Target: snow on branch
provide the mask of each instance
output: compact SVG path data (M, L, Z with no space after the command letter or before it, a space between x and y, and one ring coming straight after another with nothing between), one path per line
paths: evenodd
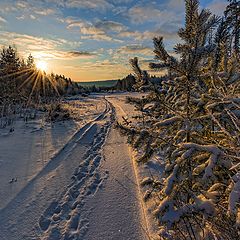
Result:
M160 121L154 125L157 127L160 127L172 125L176 123L177 122L181 121L182 119L182 117L176 116L174 117L168 118L164 120Z

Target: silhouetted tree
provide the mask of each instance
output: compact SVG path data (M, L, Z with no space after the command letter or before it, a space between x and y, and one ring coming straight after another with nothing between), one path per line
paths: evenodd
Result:
M27 64L26 64L28 68L35 68L36 67L35 64L34 58L30 53L27 59Z

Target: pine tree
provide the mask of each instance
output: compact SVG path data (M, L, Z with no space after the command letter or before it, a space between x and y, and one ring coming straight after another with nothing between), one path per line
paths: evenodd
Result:
M234 56L235 58L238 62L239 64L240 54L240 1L238 0L227 0L230 2L225 12L225 16L228 28L232 36L231 37L231 44L233 44Z
M221 62L230 61L229 56L224 54L231 34L226 21L218 18L205 9L199 11L199 0L186 0L186 14L185 27L180 29L178 33L183 42L176 45L174 49L179 58L174 58L165 49L162 36L153 39L155 48L154 53L159 63L150 64L151 68L155 70L167 69L169 73L168 79L162 82L162 89L155 87L153 92L145 99L141 110L145 115L145 120L148 124L135 126L134 130L128 131L134 147L145 147L145 153L141 160L146 160L155 152L161 153L166 163L164 177L160 184L161 188L159 205L155 213L160 223L161 229L160 234L163 239L238 239L239 235L240 211L239 207L240 199L239 152L240 148L239 97L240 92L239 75L236 71L236 67L226 68L226 73L219 73L222 69ZM142 71L138 65L137 59L131 62L138 78L142 80ZM146 107L149 102L154 103L153 108ZM135 100L136 105L141 106L141 100Z
M10 46L7 48L3 48L1 54L0 60L1 78L1 95L5 102L9 100L7 99L12 99L13 101L17 101L18 97L19 99L17 88L17 82L16 77L19 73L21 66L21 62L18 56L17 50Z
M35 68L36 67L35 64L34 58L30 53L27 59L27 64L26 64L28 68Z
M148 71L142 71L140 67L139 68L138 58L136 57L132 59L130 59L130 63L134 72L135 76L135 78L137 81L134 87L137 90L147 90L145 89L149 83L149 76L147 72Z
M0 67L4 74L8 74L13 73L19 71L20 65L20 61L17 52L17 50L10 46L7 49L5 48L4 47L1 53Z

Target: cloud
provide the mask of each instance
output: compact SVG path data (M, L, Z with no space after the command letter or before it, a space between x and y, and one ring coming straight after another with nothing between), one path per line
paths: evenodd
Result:
M68 51L64 49L75 47L80 45L80 42L74 42L63 39L46 39L29 35L10 32L0 31L0 44L4 46L15 45L22 54L26 57L30 53L37 58L54 59L66 59L64 60L75 58L91 58L97 55L93 53L85 51Z
M127 29L128 28L121 23L113 21L102 20L101 22L100 20L96 22L95 27L102 30L102 31L107 32L120 32Z
M111 41L118 42L122 42L122 41L115 39L114 39L111 37L107 35L103 34L97 34L93 35L81 36L81 39L84 40L88 40L103 41Z
M124 46L118 49L117 52L117 53L124 54L140 54L151 55L152 53L152 48L140 45L133 44L135 45L130 45Z
M171 21L182 20L182 19L184 12L184 1L182 0L172 0L162 3L157 3L153 1L146 4L141 3L134 6L128 10L127 15L131 22L135 24L142 24L147 22L151 22L160 24Z
M119 66L119 63L112 61L108 60L110 59L106 59L102 61L97 61L93 63L94 62L87 62L83 63L81 67L77 67L80 69L94 69L92 68L96 69L98 68L100 69L105 68L106 70L110 67L114 67Z
M6 1L0 1L0 12L3 14L9 13L10 12L17 11L17 9L14 3L13 5L10 1L10 3Z
M63 67L65 68L63 73L67 76L67 73L71 72L74 80L84 81L113 79L117 79L121 78L129 73L130 69L129 63L127 66L120 63L112 59L94 60L90 59L90 60L81 61L81 63L67 64ZM114 75L112 74L114 71Z
M0 0L0 15L10 22L5 26L30 35L6 32L2 35L0 30L0 45L16 44L18 50L26 56L31 52L37 58L47 58L54 68L60 72L65 71L65 75L72 74L72 72L64 68L71 65L77 79L86 77L86 79L96 79L107 78L106 76L125 74L129 73L130 67L128 62L128 58L134 56L138 56L144 65L148 63L146 62L154 56L152 42L152 38L156 36L163 36L166 40L165 42L167 49L171 49L177 38L177 30L184 22L184 0L154 0L150 1L146 0L37 0ZM217 12L221 9L223 0L208 0L210 8ZM48 38L32 36L31 33L35 33L39 28L39 36L43 33L41 29L45 29L43 36L53 36ZM15 18L25 21L9 21ZM55 36L65 36L61 39ZM100 43L87 40L101 41ZM82 48L81 42L84 43L84 48ZM0 26L4 22L0 20ZM25 30L25 24L29 27ZM89 49L85 48L89 45Z
M26 1L17 1L15 6L18 8L23 8L21 9L27 8L31 5Z
M178 38L177 31L165 31L164 28L161 28L161 29L153 31L146 31L142 32L138 31L124 31L118 34L118 37L123 38L132 38L138 41L148 40L152 40L155 37L159 36L163 36L165 40L166 39L169 39L174 40Z
M135 6L130 9L129 8L128 15L129 17L133 23L143 23L147 21L155 21L160 18L163 17L163 13L161 11L150 6Z
M29 15L25 15L17 16L16 19L21 20L29 19L36 20L37 18L37 17L31 14Z
M92 24L92 23L81 20L75 21L68 20L69 24L67 27L69 29L76 27L78 27L80 32L81 33L85 35L100 35L105 33L102 29L98 28Z
M83 57L92 57L97 55L94 53L89 52L85 51L69 51L68 53L67 51L67 56L72 57L80 58Z
M7 22L4 18L0 16L0 23L6 23Z
M85 51L65 51L57 50L54 50L50 51L39 51L34 54L35 53L31 54L37 58L51 59L57 60L56 59L60 60L64 60L81 59L89 59L94 58L98 55L95 53L93 53Z
M49 9L41 9L37 10L39 9L34 10L34 11L36 14L45 16L50 15L55 13L56 12L52 9L48 8Z
M35 19L36 18L30 17L36 15L42 16L46 16L53 15L59 12L58 8L50 8L45 1L41 0L28 0L24 1L20 0L16 1L12 0L6 1L8 0L2 0L2 2L0 2L0 10L3 14L10 13L18 14L19 16L15 17L19 20L28 19Z
M136 41L143 41L150 40L157 36L162 36L166 39L172 42L176 42L178 38L177 32L180 27L182 27L184 18L184 0L169 0L171 1L166 1L162 3L157 3L153 1L147 4L142 2L136 5L129 9L125 15L135 26L140 24L144 27L135 27L136 30L129 29L124 31L121 31L118 35L119 38L132 38ZM146 30L145 26L150 25L151 23L151 27ZM144 29L141 31L137 29Z
M105 10L115 7L112 4L105 0L80 0L82 1L76 0L67 0L65 4L67 8L81 8L90 9L98 11L107 11Z
M124 35L129 37L131 36L137 40L144 40L151 39L155 36L159 36L160 35L168 39L172 38L176 39L178 29L182 26L184 18L184 6L185 8L184 0L171 0L167 1L157 1L159 2L152 1L148 2L142 1L137 4L129 9L125 13L121 13L122 17L126 17L130 20L132 24L137 25L141 25L144 27L135 27L136 31L132 30L122 31L119 35L123 37ZM151 27L146 30L146 26L151 24ZM142 31L138 30L142 28Z
M82 53L72 52L57 50L46 51L46 50L44 51L37 51L32 53L33 56L37 59L54 60L64 60L81 59L90 59L95 57L96 55L97 54L86 53L88 52Z
M76 20L68 18L68 19L65 20L68 24L67 28L70 29L70 28L79 27L81 32L84 34L101 34L109 32L120 32L128 28L121 23L113 21L102 20L98 20L94 23L82 20Z
M1 35L0 42L4 44L2 45L15 44L18 46L18 45L23 48L25 48L31 50L51 49L57 46L61 43L56 40L45 39L40 37L36 37L29 35L24 34L20 34L13 32L9 32L1 31L0 33Z
M117 7L116 7L113 9L113 13L116 15L124 15L122 16L126 15L126 13L128 9L128 7L124 6L119 6Z
M45 0L45 2L52 4L54 4L56 6L65 7L65 4L66 0Z
M82 34L81 39L88 39L100 41L110 41L121 42L121 41L112 37L109 33L114 32L119 32L126 28L120 23L112 21L102 21L98 20L97 22L93 23L86 21L69 19L69 18L64 21L68 24L67 29L78 28L79 28L79 32Z
M115 61L106 59L106 60L101 61L89 62L84 61L84 62L80 64L82 65L68 66L72 68L74 67L73 71L79 76L80 73L82 79L80 80L98 80L115 79L122 78L123 76L128 74L130 69L130 66L125 66ZM112 74L114 71L114 75Z

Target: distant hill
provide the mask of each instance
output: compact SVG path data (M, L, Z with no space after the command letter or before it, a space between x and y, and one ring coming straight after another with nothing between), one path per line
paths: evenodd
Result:
M103 81L99 81L83 82L77 82L78 85L84 87L91 87L95 85L97 87L112 87L116 85L117 81L118 80L105 80Z

